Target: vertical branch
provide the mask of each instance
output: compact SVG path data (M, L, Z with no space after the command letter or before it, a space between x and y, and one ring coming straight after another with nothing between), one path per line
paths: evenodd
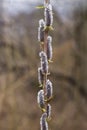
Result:
M38 41L40 42L40 46L41 52L39 53L40 59L40 67L38 67L38 81L40 85L41 89L38 93L37 98L37 102L42 112L42 115L40 119L40 124L41 130L48 130L48 122L50 118L51 120L51 106L48 102L52 99L53 95L53 87L51 82L48 78L49 70L49 64L52 58L52 48L51 41L52 43L52 38L53 37L49 36L49 31L54 29L52 27L53 20L52 5L50 4L50 0L44 0L44 21L43 19L39 20L38 35Z

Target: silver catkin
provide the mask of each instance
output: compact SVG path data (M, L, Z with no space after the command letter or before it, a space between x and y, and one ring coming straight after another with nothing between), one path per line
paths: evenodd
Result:
M44 42L44 29L45 23L43 19L42 19L40 20L39 21L38 34L38 41L40 42Z
M48 79L46 83L46 95L45 93L46 97L46 100L49 101L53 96L53 89L52 82Z
M47 4L44 11L45 21L45 25L48 26L52 26L53 22L53 18L52 5L51 4Z
M47 118L50 119L51 117L51 105L49 103L47 106Z
M44 75L43 75L41 67L39 67L38 70L38 81L41 86L43 85Z
M51 61L52 59L52 53L53 55L52 48L52 38L53 37L49 36L47 38L47 55L48 61Z
M40 119L40 124L41 130L48 130L48 124L46 120L47 116L47 113L43 113Z
M42 111L46 110L45 109L44 94L44 91L42 90L41 89L38 93L37 98L37 102Z
M47 56L45 52L41 51L39 54L41 61L41 66L42 72L43 74L47 74L48 72L48 63Z

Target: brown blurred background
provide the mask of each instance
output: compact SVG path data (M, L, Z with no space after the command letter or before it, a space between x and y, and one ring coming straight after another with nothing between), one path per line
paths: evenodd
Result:
M2 0L0 2L0 130L40 130L39 121L41 114L37 104L37 93L39 89L38 84L37 70L39 63L39 55L40 48L39 44L37 40L37 33L38 23L39 19L43 18L43 9L39 10L36 9L30 13L31 12L21 12L14 15L7 13L4 9L6 6ZM49 130L87 130L87 8L80 5L72 11L72 18L70 15L64 22L61 16L55 9L54 12L54 22L53 26L55 30L49 33L53 38L53 62L50 66L50 71L51 75L49 77L53 83L54 93L54 97L51 102L52 108L52 119L49 123Z

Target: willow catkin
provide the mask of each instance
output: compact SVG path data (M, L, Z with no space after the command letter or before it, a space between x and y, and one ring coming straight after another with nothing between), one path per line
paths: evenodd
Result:
M50 4L46 4L45 10L44 11L45 21L45 25L48 26L52 26L53 22L53 18L52 5Z
M44 31L45 23L43 19L42 19L40 20L39 21L38 34L38 41L42 43L44 42Z
M40 124L41 130L48 130L48 124L46 120L47 116L47 113L43 113L40 119Z
M52 50L52 38L53 37L49 36L47 38L47 56L49 62L50 60L51 62L53 53Z
M45 111L45 107L44 96L44 91L42 90L41 89L38 93L37 98L37 102L42 111Z
M44 76L42 72L42 70L40 66L38 69L38 80L40 87L43 86Z
M53 89L52 82L48 79L46 83L46 91L45 95L46 97L46 101L49 101L53 96Z
M43 74L47 74L48 72L48 62L46 53L43 51L42 51L39 53L41 65L42 72Z
M51 118L51 105L49 104L47 104L47 113L46 111L48 120L52 119Z

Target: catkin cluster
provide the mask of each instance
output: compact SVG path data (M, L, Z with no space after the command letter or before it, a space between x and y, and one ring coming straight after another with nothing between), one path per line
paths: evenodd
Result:
M44 0L44 19L40 19L39 21L38 34L38 40L40 44L41 47L39 55L40 59L40 66L38 68L38 80L40 89L37 95L37 101L38 105L42 112L42 114L40 120L40 129L43 130L48 130L48 122L51 118L51 109L50 100L52 99L53 95L53 88L52 83L48 77L49 73L49 65L52 61L52 54L53 56L52 49L52 38L49 34L49 31L54 29L52 27L53 21L53 17L52 6L49 0Z

